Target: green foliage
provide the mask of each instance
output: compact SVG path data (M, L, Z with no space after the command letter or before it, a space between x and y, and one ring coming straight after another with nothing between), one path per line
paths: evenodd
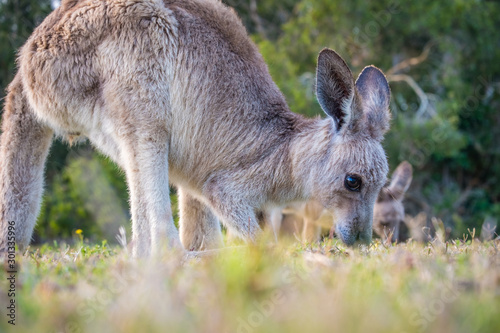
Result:
M127 204L128 196L124 176L111 161L93 152L88 148L76 149L69 155L67 163L62 172L56 175L47 187L41 213L38 219L36 234L43 239L62 237L66 238L71 237L75 229L82 229L87 236L103 237L113 242L120 226L128 226L129 217Z
M296 0L266 1L248 0L224 0L223 2L235 9L239 15L250 34L259 34L264 38L274 39L282 33L282 24L286 23L293 15L293 7L300 1Z

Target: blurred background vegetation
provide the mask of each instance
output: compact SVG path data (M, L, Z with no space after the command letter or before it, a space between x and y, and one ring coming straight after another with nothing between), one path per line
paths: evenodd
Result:
M414 166L414 179L406 200L407 212L412 215L422 212L442 219L454 237L460 236L469 228L479 229L485 220L496 225L500 211L500 64L500 2L480 0L420 1L382 0L378 1L354 0L226 0L227 4L235 8L264 56L274 79L284 93L292 110L307 116L323 115L314 95L314 79L317 53L324 47L335 49L348 63L356 76L365 65L374 64L387 73L392 91L392 125L384 143L392 170L401 160L407 160ZM84 144L71 148L58 141L53 145L47 167L45 196L35 235L38 240L70 237L76 229L83 229L86 237L113 241L119 225L128 225L127 191L123 175L116 166ZM48 0L0 0L0 98L4 97L4 90L14 75L16 51L57 2Z

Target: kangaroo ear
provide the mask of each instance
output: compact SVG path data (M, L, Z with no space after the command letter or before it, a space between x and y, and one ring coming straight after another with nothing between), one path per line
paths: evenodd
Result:
M380 141L383 139L383 135L388 131L390 124L390 113L389 109L390 99L390 89L385 76L381 70L373 66L366 66L356 80L356 88L362 100L365 120L369 131L372 137Z
M390 192L394 198L394 199L398 200L402 200L405 193L408 189L411 183L412 179L412 174L413 172L411 164L404 160L395 170L392 175L392 179L391 183L389 187Z
M351 71L343 59L333 50L325 48L319 53L318 60L316 83L316 91L318 100L324 112L333 119L337 130L340 130L345 124L349 123L351 115L351 105L354 95L354 79Z

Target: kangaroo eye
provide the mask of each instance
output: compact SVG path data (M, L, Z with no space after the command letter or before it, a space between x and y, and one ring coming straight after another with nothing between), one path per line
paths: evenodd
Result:
M359 176L355 175L346 175L344 184L345 186L348 190L353 191L359 192L362 184L361 178Z

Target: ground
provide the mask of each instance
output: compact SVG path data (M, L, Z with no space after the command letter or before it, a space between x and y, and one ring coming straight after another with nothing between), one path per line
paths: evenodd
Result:
M483 243L467 234L463 239L443 242L438 239L426 245L413 242L385 245L376 240L370 247L348 248L333 240L314 245L283 241L276 245L269 241L263 245L232 248L215 257L184 261L173 252L153 260L132 260L121 246L87 244L80 233L80 240L70 247L64 244L45 245L17 255L17 265L15 297L8 296L9 281L2 278L0 301L2 314L0 332L384 332L500 332L500 240ZM9 325L5 309L12 298L16 301L15 326Z

